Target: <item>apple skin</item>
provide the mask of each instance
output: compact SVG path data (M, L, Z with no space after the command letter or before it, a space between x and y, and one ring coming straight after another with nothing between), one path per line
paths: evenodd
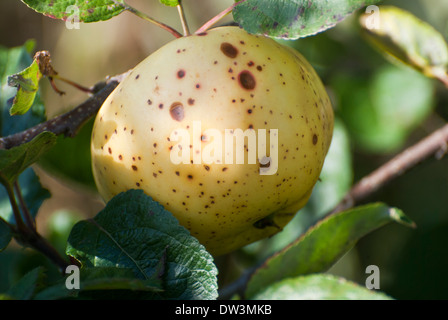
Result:
M92 169L99 192L106 202L119 193L131 189L141 189L169 211L215 256L228 253L255 241L274 235L282 229L307 202L318 179L332 138L334 117L330 100L320 79L312 67L301 54L264 36L252 35L237 27L220 27L203 33L180 38L168 43L137 65L105 101L95 120L91 141ZM224 158L229 152L223 139L220 150L219 139L225 137L226 128L232 134L239 128L243 132L255 132L259 142L264 129L269 150L257 156L255 163L249 161L255 145L248 138L241 147L235 137L234 157ZM244 152L244 163L236 165L236 151L239 146ZM188 161L178 163L181 155Z

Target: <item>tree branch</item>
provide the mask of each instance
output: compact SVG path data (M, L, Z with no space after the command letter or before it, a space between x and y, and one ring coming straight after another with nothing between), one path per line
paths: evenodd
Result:
M0 138L0 149L9 149L30 141L39 134L45 131L50 131L57 135L65 134L65 136L72 137L76 135L79 130L90 118L96 114L103 103L116 87L129 72L109 78L104 81L94 85L92 89L94 93L91 97L77 107L66 113L53 118L21 132Z

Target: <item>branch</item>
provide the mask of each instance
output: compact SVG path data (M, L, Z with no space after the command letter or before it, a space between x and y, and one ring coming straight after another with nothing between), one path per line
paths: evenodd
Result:
M72 137L76 135L79 130L90 118L96 114L103 103L106 99L127 74L127 72L117 76L109 78L106 81L96 84L92 89L94 93L91 97L77 107L70 111L47 121L39 124L24 131L4 137L0 137L0 149L9 149L30 141L39 134L45 131L50 131L57 135L65 134L65 136Z
M355 184L342 200L329 214L340 212L351 208L393 180L407 172L423 161L434 155L439 160L448 152L448 124L447 124L431 134L416 144L408 148L380 167L365 177Z

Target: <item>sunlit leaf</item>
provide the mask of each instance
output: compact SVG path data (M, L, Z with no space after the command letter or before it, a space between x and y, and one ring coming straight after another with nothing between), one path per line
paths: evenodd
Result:
M397 60L418 70L427 76L439 79L448 86L448 45L442 34L429 24L421 20L409 12L399 8L391 6L381 6L378 15L378 19L376 24L371 21L374 18L367 14L361 16L360 21L370 42L383 52Z
M40 72L39 67L36 61L32 61L34 62L27 68L19 73L12 75L8 77L8 85L17 88L17 93L13 101L13 104L10 110L10 115L22 115L26 113L32 106L34 102L37 92L39 88L39 81L42 77L42 73Z
M65 21L78 22L93 22L107 20L119 14L125 10L123 0L91 0L87 1L83 0L22 0L25 4L34 10L45 15L55 19L60 19Z
M167 6L175 7L180 4L178 0L160 0L161 3Z

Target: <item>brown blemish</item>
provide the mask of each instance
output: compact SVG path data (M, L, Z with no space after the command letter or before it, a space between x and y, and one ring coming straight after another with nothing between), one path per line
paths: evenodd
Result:
M187 102L188 102L189 105L194 105L195 100L191 98L189 98Z
M225 55L230 58L235 58L238 54L238 49L231 44L227 42L223 42L220 47L221 50L224 54Z
M137 166L133 165L132 164L132 168L135 172L136 171L138 170Z
M252 90L255 88L256 84L255 78L254 77L250 71L244 70L238 76L238 80L240 84L244 89L248 90Z
M185 71L182 69L177 72L177 77L180 79L184 77L185 75Z
M318 141L318 136L315 134L314 134L312 139L313 145L316 145Z
M182 121L185 115L184 113L184 109L182 103L178 102L175 102L171 105L170 110L170 114L173 119L177 121Z

